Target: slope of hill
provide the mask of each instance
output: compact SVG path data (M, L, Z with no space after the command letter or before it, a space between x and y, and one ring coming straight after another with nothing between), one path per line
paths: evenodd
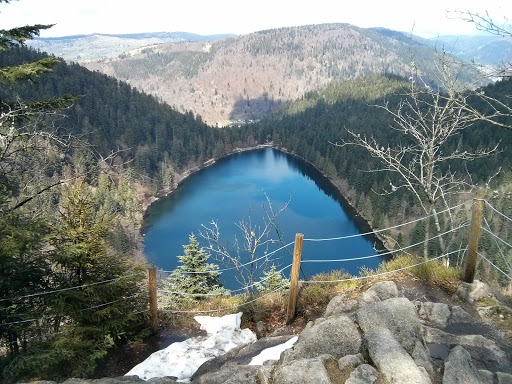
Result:
M38 38L26 42L28 46L38 50L48 52L60 57L68 61L78 61L91 60L114 57L124 53L141 47L164 43L186 41L212 41L234 36L229 34L204 36L185 32L158 32L154 33L120 34L101 34L79 35L51 38Z
M463 60L470 62L473 61L479 64L485 65L496 66L505 62L509 62L512 56L512 38L492 35L478 35L476 36L440 36L429 40L430 44L439 48L442 48Z
M420 42L412 43L401 36L385 34L371 29L363 29L347 24L324 24L269 30L208 43L170 43L144 49L130 55L85 63L87 68L111 75L153 95L183 111L190 110L199 115L208 123L223 125L235 122L259 119L280 107L283 102L297 99L306 93L320 88L335 80L349 79L375 73L388 73L409 76L411 59L413 57L420 71L430 79L434 79L434 48ZM466 80L472 79L471 75L465 73Z

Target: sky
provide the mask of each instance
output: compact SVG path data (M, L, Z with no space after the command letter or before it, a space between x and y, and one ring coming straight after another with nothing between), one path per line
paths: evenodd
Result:
M496 22L503 23L507 16L512 20L512 0L420 0L374 0L370 1L338 0L264 0L254 1L232 0L147 0L139 1L117 0L14 0L9 4L0 3L0 28L5 29L28 24L56 24L53 28L42 32L41 37L52 37L94 33L117 34L148 32L190 32L204 35L229 33L244 34L266 29L324 23L348 23L361 27L381 27L413 33L425 37L453 34L471 34L476 32L472 24L459 19L447 17L447 11L469 11L479 13L488 12Z

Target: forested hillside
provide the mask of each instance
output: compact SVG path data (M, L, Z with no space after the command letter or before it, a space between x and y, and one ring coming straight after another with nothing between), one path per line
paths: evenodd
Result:
M385 34L380 31L359 28L348 24L324 24L268 30L209 43L175 43L149 47L136 54L123 55L117 58L84 63L87 68L111 75L153 95L182 111L190 110L199 115L208 123L224 125L259 119L276 110L286 101L294 101L305 93L323 88L332 81L355 78L375 73L408 76L411 71L410 63L414 60L421 74L431 80L435 80L435 70L432 59L436 54L431 46L408 38L403 34ZM464 82L475 80L474 73L466 68L459 76Z
M165 159L165 163L181 169L190 162L200 162L211 157L215 144L215 131L203 123L191 113L183 114L176 111L164 103L160 103L153 97L132 88L127 84L101 74L92 72L76 64L60 63L54 67L52 72L38 79L35 85L29 83L17 84L13 88L3 90L3 97L14 94L27 101L67 94L81 96L72 107L65 111L65 117L58 120L58 124L74 135L79 135L91 145L97 153L105 157L112 151L119 151L118 156L121 161L133 160L130 166L139 173L153 178L158 172L160 162ZM14 48L0 54L0 66L16 65L24 61L30 61L47 56L22 48Z

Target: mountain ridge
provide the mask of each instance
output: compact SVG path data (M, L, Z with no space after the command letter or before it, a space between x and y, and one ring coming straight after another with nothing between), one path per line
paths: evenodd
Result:
M280 108L283 103L295 100L334 81L354 78L374 73L398 75L408 77L411 70L410 65L413 57L421 74L430 80L435 79L435 50L426 43L418 42L411 46L408 40L389 36L381 31L361 28L348 24L321 24L307 26L272 29L211 42L178 42L149 47L115 58L90 61L82 64L91 70L103 72L155 96L182 111L192 111L209 124L223 126L257 120ZM461 72L466 83L471 83L477 76L464 68Z

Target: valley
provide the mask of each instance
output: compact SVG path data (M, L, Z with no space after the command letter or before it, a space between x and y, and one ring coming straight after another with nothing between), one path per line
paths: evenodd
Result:
M381 274L411 270L395 276L405 280L425 280L452 292L459 283L470 239L471 198L485 206L476 275L502 294L510 294L510 219L512 215L512 105L512 80L508 77L494 83L478 74L477 66L457 63L451 54L439 59L437 43L384 28L362 28L339 22L272 29L236 36L175 33L94 34L35 40L33 46L67 57L68 62L24 46L24 42L52 25L38 25L0 32L0 347L1 381L11 382L93 376L115 348L136 344L160 327L190 327L191 314L243 311L252 328L269 335L276 326L294 333L319 316L333 294L353 292ZM244 214L265 203L264 192L276 181L282 182L270 199L281 207L292 193L292 202L284 214L285 243L296 232L306 233L297 318L288 329L283 325L288 319L283 290L292 291L285 275L270 264L275 240L261 243L261 225ZM475 55L485 66L503 62L505 55L484 53L508 43L479 41L479 53L471 41L454 48L458 55ZM233 224L242 241L234 240L234 232L217 232L215 227L198 243L194 233L208 218L203 214L223 216L221 224ZM160 218L177 209L172 225L162 221L158 240L174 240L161 246L163 257L143 250L144 234L148 245ZM229 259L249 274L240 288L220 279L221 264ZM360 250L334 242L367 230L379 238L364 236ZM347 263L346 270L325 263L350 261L361 252L374 260L364 265ZM157 257L165 258L170 271L148 278L149 263L161 264ZM384 248L400 256L378 266ZM357 219L348 219L338 203L348 203ZM276 212L271 208L256 214L269 221ZM273 221L266 229L280 238L281 232ZM226 200L234 203L234 211L228 212ZM312 201L318 198L328 201L319 205ZM444 37L443 44L459 43ZM292 206L294 199L301 201L301 207ZM146 213L146 229L140 230Z

